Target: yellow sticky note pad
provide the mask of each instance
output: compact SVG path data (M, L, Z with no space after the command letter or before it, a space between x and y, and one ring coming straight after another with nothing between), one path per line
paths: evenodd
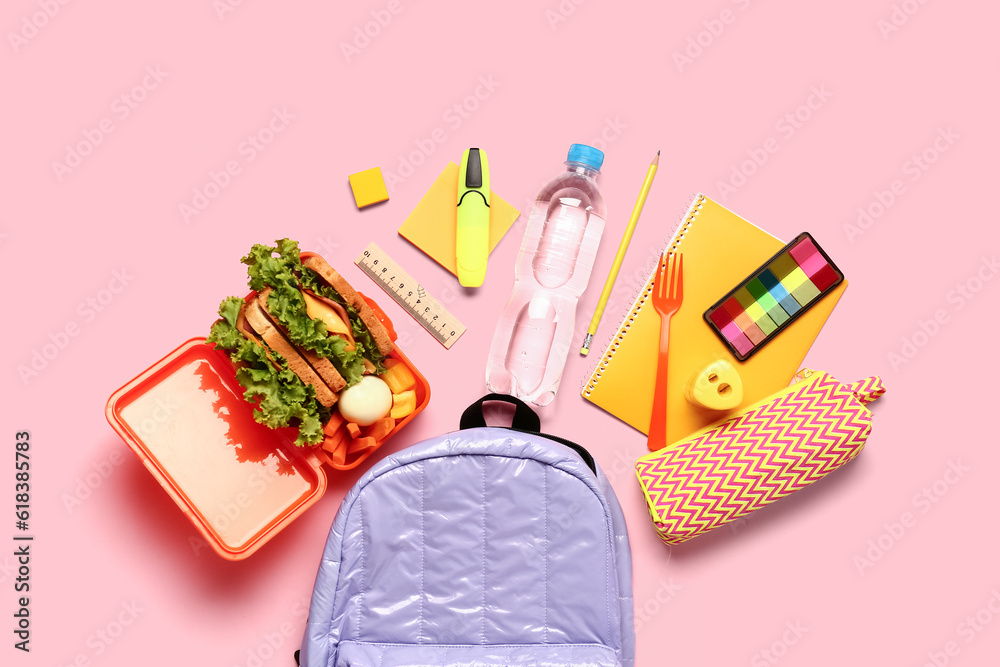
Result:
M358 208L389 200L387 189L379 166L349 176L350 186Z
M457 277L456 246L456 213L458 166L455 162L449 162L431 187L399 228L398 233ZM520 214L516 209L491 190L489 251L492 251Z

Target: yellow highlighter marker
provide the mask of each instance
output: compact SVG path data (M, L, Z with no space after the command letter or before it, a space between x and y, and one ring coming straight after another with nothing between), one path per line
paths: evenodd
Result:
M465 151L459 169L457 199L456 232L456 250L457 276L462 286L471 287L481 286L485 278L489 248L490 214L490 179L486 152L478 148L470 148Z
M658 167L660 152L659 150L649 166L637 200L635 204L626 229L622 239L590 324L580 353L585 356L589 353L589 348L597 329L612 289L643 207L654 177Z

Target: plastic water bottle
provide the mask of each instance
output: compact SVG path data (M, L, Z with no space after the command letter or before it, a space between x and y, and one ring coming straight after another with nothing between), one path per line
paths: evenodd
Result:
M589 281L593 264L605 225L606 211L596 180L604 159L602 151L582 144L573 144L569 151L564 172L545 185L535 199L516 264L514 288L505 306L493 339L486 374L489 391L510 394L540 407L551 403L558 388L569 351L573 344L576 306Z

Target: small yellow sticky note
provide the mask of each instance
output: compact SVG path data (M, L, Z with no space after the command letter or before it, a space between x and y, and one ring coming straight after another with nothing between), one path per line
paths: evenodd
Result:
M379 166L370 169L353 174L349 176L350 184L358 209L390 199Z
M449 162L431 187L399 228L398 233L437 262L452 274L457 276L456 243L456 206L458 186L458 165L454 162ZM493 250L519 216L520 212L491 190L489 251Z

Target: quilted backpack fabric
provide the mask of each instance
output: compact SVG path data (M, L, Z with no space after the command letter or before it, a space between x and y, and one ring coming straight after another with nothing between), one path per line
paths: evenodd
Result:
M608 480L585 451L580 453L548 436L505 428L485 427L480 402L474 406L479 425L425 441L385 459L368 471L347 495L334 521L317 576L300 657L304 667L481 666L632 666L635 659L630 549L623 514ZM523 427L527 406L519 405L514 427ZM538 431L537 417L531 412L528 430ZM517 401L507 396L489 400Z

